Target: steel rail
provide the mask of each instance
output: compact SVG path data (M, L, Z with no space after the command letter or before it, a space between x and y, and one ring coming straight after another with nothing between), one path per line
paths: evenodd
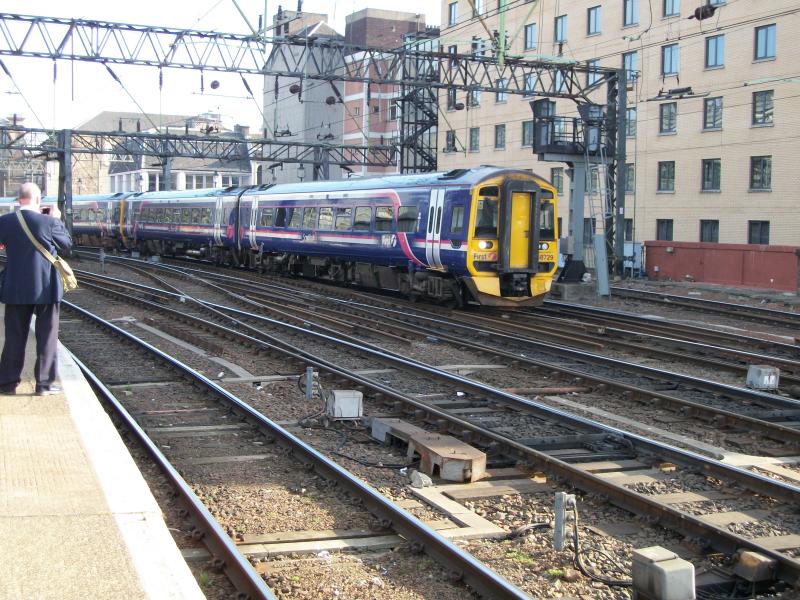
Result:
M619 296L640 299L670 305L688 306L729 316L734 315L742 316L767 322L800 327L800 314L791 312L752 306L736 303L728 303L716 300L704 299L644 290L636 290L615 286L611 286L612 293Z
M92 371L70 351L70 355L95 391L120 419L155 463L181 497L195 521L204 532L202 541L214 557L221 560L224 572L238 590L247 594L250 599L277 600L262 577L255 571L250 563L238 549L213 516L162 452L114 395Z
M281 442L306 464L313 465L323 477L337 482L363 500L368 509L385 519L395 531L407 538L419 542L428 554L485 597L495 599L528 599L527 595L468 553L444 538L434 530L312 447L277 424L219 385L180 361L134 335L71 302L61 301L67 308L88 320L98 324L137 346L156 356L187 377L207 388L240 411Z
M589 493L601 492L615 504L634 513L654 517L663 524L686 535L706 540L719 551L732 553L741 548L747 548L776 559L781 578L794 583L800 578L800 561L747 539L718 526L708 524L696 517L660 503L653 498L624 488L573 466L566 462L417 400L300 349L295 348L293 354L313 365L413 407L491 440L511 449ZM795 505L800 499L800 488L685 450L535 402L447 372L383 351L375 351L368 347L356 348L354 344L272 319L211 303L205 303L219 310L228 311L238 316L267 322L334 342L377 357L415 368L420 372L458 384L460 389L472 390L529 409L552 420L568 424L579 430L604 433L618 440L626 440L633 447L695 469L705 475L736 481L746 488L768 497L785 500ZM249 338L256 343L264 341L233 331L229 332L242 338ZM287 349L267 343L270 349L290 354ZM264 337L274 339L272 335L261 332Z

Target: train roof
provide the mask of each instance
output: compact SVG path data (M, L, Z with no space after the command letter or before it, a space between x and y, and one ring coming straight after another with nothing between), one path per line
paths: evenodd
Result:
M523 173L532 177L532 172L516 169L510 169L486 165L475 168L467 169L456 169L451 171L410 175L393 175L363 179L359 178L337 181L325 181L256 186L246 190L245 195L255 195L267 192L271 194L328 192L391 188L430 187L448 184L459 184L467 186L475 185L488 178L503 173Z

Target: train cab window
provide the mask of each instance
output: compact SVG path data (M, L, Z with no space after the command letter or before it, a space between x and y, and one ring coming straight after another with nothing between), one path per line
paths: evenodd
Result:
M199 208L192 208L191 211L191 223L194 224L199 224L200 222L200 217L201 209Z
M314 229L316 221L316 208L305 208L303 212L303 229Z
M475 236L488 237L497 237L498 213L498 199L495 197L479 197L478 201L475 232Z
M339 231L344 230L348 230L351 228L352 220L352 208L336 208L335 229Z
M555 240L555 215L554 204L549 202L542 202L540 206L539 233L539 238L542 240Z
M392 231L393 227L394 213L393 207L387 206L376 206L375 223L375 231Z
M270 227L273 222L273 208L265 208L260 210L260 218L259 220L261 227Z
M209 208L205 208L201 209L201 223L205 225L207 225L211 223L211 209Z
M321 207L319 217L319 222L318 226L320 230L329 230L333 229L333 207Z
M419 215L418 207L414 206L400 206L398 213L398 224L397 228L398 232L415 232L417 229L417 223ZM441 213L439 213L439 219L441 219Z
M287 221L287 211L291 211L293 209L288 209L284 207L280 207L275 209L275 215L274 226L282 228L286 227Z
M181 222L184 224L190 224L191 222L191 209L189 208L184 208L182 209L181 218Z
M301 227L302 219L302 214L303 210L300 208L290 208L291 216L290 218L288 227L294 229L298 229Z
M369 231L371 223L372 212L371 207L360 207L356 207L353 225L353 229L356 231Z
M456 204L452 206L450 218L450 234L462 234L464 230L464 224L463 224L465 212L463 205Z

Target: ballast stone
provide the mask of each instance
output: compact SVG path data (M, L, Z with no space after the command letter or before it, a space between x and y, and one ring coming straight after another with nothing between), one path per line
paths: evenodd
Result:
M680 558L673 552L659 546L645 548L633 550L633 584L634 598L641 600L695 600L695 577L694 566L689 562Z

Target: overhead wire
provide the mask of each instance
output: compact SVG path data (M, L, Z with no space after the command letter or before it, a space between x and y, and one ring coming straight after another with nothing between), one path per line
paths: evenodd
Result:
M12 84L34 117L43 129L47 129L46 125L38 115L29 101L17 83L10 71L1 59L0 62L0 67L10 79Z

